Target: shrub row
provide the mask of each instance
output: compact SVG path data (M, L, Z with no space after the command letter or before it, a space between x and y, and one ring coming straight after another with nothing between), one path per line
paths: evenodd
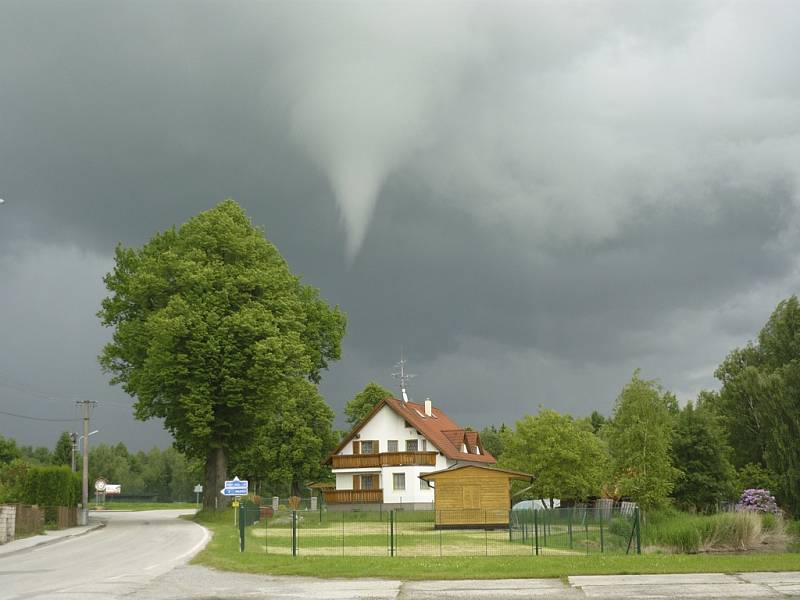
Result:
M81 496L81 482L80 475L72 472L67 466L32 466L21 461L13 461L10 465L6 466L0 476L0 502L33 504L45 507L64 506L76 506Z

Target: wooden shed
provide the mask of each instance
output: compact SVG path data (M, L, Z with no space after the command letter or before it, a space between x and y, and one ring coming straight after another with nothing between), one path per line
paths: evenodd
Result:
M418 476L434 487L435 525L437 529L460 528L507 527L509 522L509 512L511 508L510 485L513 479L532 481L533 475L509 470L484 466L462 464L443 470L428 473Z

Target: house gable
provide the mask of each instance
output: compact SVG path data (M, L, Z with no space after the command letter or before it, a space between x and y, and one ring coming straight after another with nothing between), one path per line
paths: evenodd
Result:
M380 445L376 452L386 452L386 439L398 439L398 451L405 450L405 439L425 439L429 445L428 450L436 450L451 460L492 464L496 463L494 457L482 448L478 433L461 428L443 412L437 408L432 408L431 415L426 415L424 405L411 402L406 402L393 398L387 398L376 405L373 409L342 441L325 462L330 463L334 455L353 453L353 440L378 440ZM403 440L398 433L396 437L374 437L384 431L396 431L401 430L408 433ZM392 413L397 420L402 420L401 427L397 427L398 421L394 421L394 427L391 426Z

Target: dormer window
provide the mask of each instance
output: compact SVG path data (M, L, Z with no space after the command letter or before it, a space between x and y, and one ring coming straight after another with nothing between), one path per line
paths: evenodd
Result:
M462 443L461 446L461 452L464 453L468 453L467 447L466 444Z

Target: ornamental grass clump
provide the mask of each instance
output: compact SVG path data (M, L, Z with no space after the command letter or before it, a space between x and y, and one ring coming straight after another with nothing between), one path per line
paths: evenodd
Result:
M731 551L745 551L758 549L764 543L761 516L752 512L734 512L730 513L722 513L710 516L698 524L701 540L700 551L710 552Z
M707 515L691 515L684 513L664 513L653 515L644 527L644 537L646 545L655 551L692 554L697 553L738 552L772 552L785 551L788 541L782 516L771 513L760 513L751 510Z
M774 497L770 494L769 490L756 488L744 490L739 501L736 505L736 511L746 511L772 514L777 515L781 512L777 505Z

